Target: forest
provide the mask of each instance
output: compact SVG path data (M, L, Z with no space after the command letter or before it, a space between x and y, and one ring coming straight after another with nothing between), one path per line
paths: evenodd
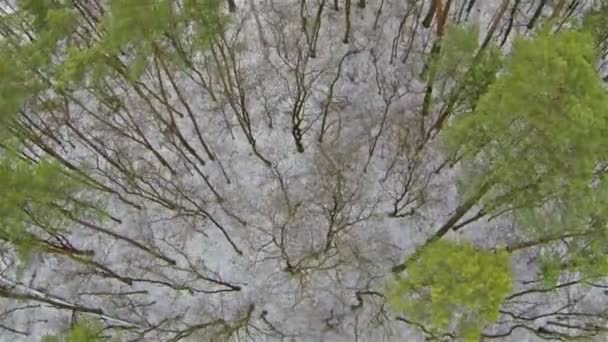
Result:
M193 341L377 342L384 341L607 341L608 333L608 0L0 0L0 341L80 342Z

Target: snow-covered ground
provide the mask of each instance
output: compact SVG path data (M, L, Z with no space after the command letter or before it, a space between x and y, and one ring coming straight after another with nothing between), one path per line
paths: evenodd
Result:
M156 119L156 115L168 120L170 109L157 98L150 101L157 113L130 89L127 96L118 84L114 90L122 95L131 117L123 110L101 112L134 137L139 129L154 148L149 149L101 123L76 104L70 103L73 125L110 156L143 176L137 180L129 179L67 127L61 127L64 138L74 144L63 155L76 165L90 165L93 176L142 208L129 205L114 195L106 196L108 212L121 221L106 220L95 224L138 242L177 262L174 266L128 241L84 227L75 228L69 238L77 248L95 250L94 260L123 278L100 275L100 267L86 268L66 257L46 255L34 258L14 289L64 305L63 310L44 304L2 317L0 323L30 332L28 337L0 330L1 341L31 341L69 326L73 305L103 310L76 315L102 317L108 325L125 326L124 340L165 341L180 338L193 341L221 341L217 333L228 335L235 341L424 341L421 332L397 320L382 294L391 269L423 243L457 206L456 170L446 167L435 173L442 161L437 143L432 140L415 152L421 137L419 126L431 124L438 114L442 99L437 98L428 118L420 118L425 83L419 78L435 34L419 24L431 1L368 0L364 10L352 1L350 41L344 44L345 28L344 0L335 12L332 0L306 0L303 7L295 0L237 0L237 12L231 15L231 26L223 43L213 47L216 58L232 48L235 57L218 62L211 53L195 57L211 88L211 92L179 70L172 73L181 94L171 89L168 75L162 75L162 86L152 70L141 80L154 91L165 86L177 128L192 151ZM483 221L457 234L487 247L516 239L511 222L496 220L489 223ZM478 24L482 38L502 1L476 1L465 24ZM525 254L513 258L518 280L530 279L534 273ZM324 4L314 59L310 54L319 2ZM293 134L294 117L299 118L303 152L298 152ZM527 4L515 18L513 32L524 29ZM526 333L518 331L501 341L536 341ZM454 21L467 9L463 1L452 1ZM15 285L16 275L8 273L0 278L0 286ZM193 121L216 159L212 162L199 139ZM94 111L99 101L83 93L80 98ZM2 300L5 310L24 305ZM502 33L510 16L504 15L498 32ZM306 18L307 32L302 32L302 17ZM175 172L160 164L162 157ZM138 125L126 124L125 116ZM204 175L218 195L213 194ZM499 325L492 332L504 332ZM406 186L407 196L399 198Z

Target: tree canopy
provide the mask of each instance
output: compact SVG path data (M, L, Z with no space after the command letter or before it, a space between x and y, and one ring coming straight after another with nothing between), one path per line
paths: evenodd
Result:
M546 284L553 287L564 272L580 272L593 278L607 275L605 205L606 201L605 162L608 158L605 148L608 144L608 95L596 68L598 56L593 36L586 31L571 29L555 32L545 29L530 38L517 38L496 79L469 112L457 115L442 132L447 153L457 156L462 166L461 193L467 206L462 214L475 205L482 207L480 213L490 215L507 212L514 215L525 236L536 244L543 245L564 238L571 240L567 252L558 246L550 245L542 251L541 266ZM474 257L474 248L435 240L443 235L436 236L414 256L401 277L394 281L398 292L395 306L408 314L408 318L429 323L443 331L456 331L470 340L477 340L485 325L497 319L502 300L510 290L511 281L508 268L509 252L503 251L496 255ZM465 309L475 308L479 316L460 327L448 324ZM417 287L430 287L430 292L422 296Z
M389 292L392 304L398 312L403 312L409 320L423 325L438 337L447 334L454 338L461 337L468 341L477 341L484 327L498 319L500 306L503 300L512 291L512 280L509 253L503 250L496 253L485 251L467 242L461 243L439 240L424 250L417 260L401 275L397 276ZM448 333L455 330L456 334Z
M450 149L464 158L467 170L468 191L474 192L485 183L493 190L484 201L489 210L501 210L507 207L532 206L543 203L548 197L558 197L582 191L589 191L596 167L605 157L606 131L608 127L608 97L596 68L597 55L591 35L582 31L569 30L556 33L544 32L533 38L519 38L514 44L513 49L499 78L480 99L474 111L457 117L445 131L445 139Z
M608 90L608 14L606 1L513 1L437 0L417 1L283 0L279 1L181 0L0 0L0 340L49 334L45 341L79 342L117 339L155 341L207 340L246 341L303 340L356 341L437 339L477 341L534 335L547 339L568 340L601 336L608 331L608 306L602 296L608 287Z

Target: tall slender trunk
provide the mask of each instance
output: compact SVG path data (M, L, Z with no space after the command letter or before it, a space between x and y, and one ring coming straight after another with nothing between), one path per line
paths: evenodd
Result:
M460 96L465 84L461 82L448 100L443 110L429 131L427 137L427 139L436 134L440 131L444 123L450 115ZM498 24L506 11L511 0L503 0L501 7L494 18L485 38L480 46L473 59L472 65L476 65L482 56L490 42L498 26ZM467 77L473 69L469 69L464 77Z
M430 5L429 10L422 23L423 27L428 28L431 26L432 21L434 17L441 0L432 0L431 4Z
M491 181L486 181L479 189L476 194L470 197L456 209L449 219L429 238L425 242L415 253L404 262L392 268L392 273L399 273L405 270L412 262L416 261L424 249L432 243L440 239L447 234L470 209L474 207L485 194L492 188L493 184Z
M561 13L564 7L566 0L559 0L559 2L554 6L553 11L551 15L551 19L557 18Z
M515 2L511 10L509 19L507 27L503 36L503 38L500 44L501 47L504 46L513 27L515 18L519 4L520 4L521 0L515 0Z
M346 0L345 3L345 32L343 40L343 43L348 44L349 40L350 33L351 27L350 15L351 9L351 0Z
M129 327L139 328L138 324L119 318L111 316L105 314L103 310L99 308L83 306L78 304L71 303L65 300L33 288L29 287L0 275L0 297L12 299L19 301L32 301L44 303L56 308L76 311L97 316L105 320Z
M538 7L537 8L532 17L527 25L527 28L531 30L534 26L536 22L540 16L544 7L546 3L546 0L541 0Z
M507 251L511 253L521 250L534 247L543 245L558 241L580 237L586 237L592 234L594 231L581 231L583 232L572 233L568 233L555 235L551 235L532 240L527 241L523 241L509 245L506 248Z
M503 0L501 6L495 16L493 17L491 25L487 32L485 37L477 53L479 55L481 51L485 50L489 44L493 36L497 29L500 22L507 10L511 0Z
M83 220L75 216L70 212L62 208L59 208L64 215L73 221L83 226L106 235L111 236L117 239L117 240L121 240L131 245L136 248L141 250L148 254L163 260L171 265L176 265L176 261L156 251L151 248L144 245L135 240L125 236L121 235L97 225Z
M318 8L315 20L313 27L312 38L310 44L310 57L315 59L316 55L316 48L320 30L322 19L322 13L326 3L326 0L322 0Z
M385 0L381 0L380 4L376 12L376 14L374 22L373 29L376 30L377 28L378 23L381 13L382 15L382 11L384 4Z
M229 12L232 13L236 11L236 4L234 0L227 0L228 4Z
M437 36L432 47L428 65L428 78L423 101L422 112L421 111L422 117L420 127L420 132L424 137L425 131L425 119L430 112L432 98L432 94L438 66L438 63L441 51L441 46L445 29L445 26L451 5L451 0L448 0L444 9L443 4L438 0L436 4L435 12L438 20L437 27Z
M476 0L472 0L469 2L469 6L467 7L465 20L468 20L468 18L476 2Z

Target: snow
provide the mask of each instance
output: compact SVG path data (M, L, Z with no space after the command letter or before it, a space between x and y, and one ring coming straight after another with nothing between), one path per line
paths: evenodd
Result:
M273 163L269 168L255 154L238 121L237 115L222 94L218 68L209 55L199 56L200 66L213 77L217 101L185 74L176 71L174 75L205 140L218 160L212 162L199 142L188 114L176 120L178 129L204 162L204 166L182 147L180 153L162 131L148 106L131 91L127 105L134 115L131 130L140 129L157 152L177 171L172 175L147 148L103 126L74 105L71 114L85 117L73 124L101 140L107 148L114 148L125 165L144 175L146 182L131 183L74 135L65 133L75 146L64 156L79 166L86 163L109 173L94 172L95 177L145 209L137 210L111 195L107 200L108 210L122 222L105 221L98 224L135 240L177 261L174 267L125 242L85 229L76 229L70 238L78 248L96 250L95 260L123 276L156 281L134 281L131 286L103 276L79 275L83 267L59 257L40 257L26 270L18 289L37 296L46 296L34 288L42 288L66 305L79 305L102 309L105 323L146 328L162 325L145 333L144 341L166 341L190 326L222 319L229 325L246 316L250 305L254 307L246 328L236 330L233 340L276 341L424 341L420 332L396 320L385 300L375 294L358 295L358 291L382 291L391 274L390 269L421 245L458 205L455 168L433 173L443 159L434 141L420 153L419 179L429 178L425 199L413 216L395 217L389 216L409 162L401 149L416 142L424 85L418 77L423 67L421 48L430 49L432 31L418 26L412 50L408 51L408 38L414 23L409 19L400 39L394 40L407 7L422 2L384 1L377 28L373 29L380 0L369 0L366 9L359 9L353 0L351 44L343 44L344 11L334 12L331 1L327 1L314 58L306 58L305 38L300 28L300 2L292 0L237 0L238 13L232 15L232 26L226 37L239 43L236 67L259 154ZM1 321L25 328L31 333L27 338L0 330L0 340L30 341L69 325L71 312L42 307ZM506 221L475 224L450 238L465 238L487 247L514 237ZM297 89L304 84L302 119L304 153L297 153L292 134L291 110L298 99ZM344 201L337 217L352 223L335 233L335 242L326 250L328 217L337 193ZM335 86L323 144L317 143L324 105L342 57L349 51L358 51L345 59L340 77ZM501 1L477 1L469 21L486 29ZM203 279L201 275L242 287L240 291L205 293L196 290L213 291L227 288ZM513 262L519 278L525 279L533 275L523 256ZM158 191L158 195L182 206L174 210L146 198ZM188 113L174 90L167 89L170 104L180 112ZM97 292L147 291L127 296L91 296L78 293ZM205 329L183 340L214 340ZM309 25L313 25L317 1L307 1ZM223 201L216 199L194 165L209 179ZM516 334L502 341L535 341L529 336ZM168 118L168 109L154 99L159 115ZM137 194L126 194L112 181L124 184ZM96 100L82 94L81 98L93 109ZM225 229L242 255L227 241L221 230ZM158 88L158 80L143 79L151 88ZM373 157L369 158L370 149L378 133ZM288 272L289 265L302 268L300 272ZM392 46L396 52L395 63L390 63ZM169 78L162 76L164 87L169 87ZM409 55L407 63L400 63L407 50ZM125 340L138 336L125 331ZM1 283L16 282L7 275ZM202 207L214 220L199 213ZM26 323L35 319L49 322ZM238 86L226 90L238 92Z

